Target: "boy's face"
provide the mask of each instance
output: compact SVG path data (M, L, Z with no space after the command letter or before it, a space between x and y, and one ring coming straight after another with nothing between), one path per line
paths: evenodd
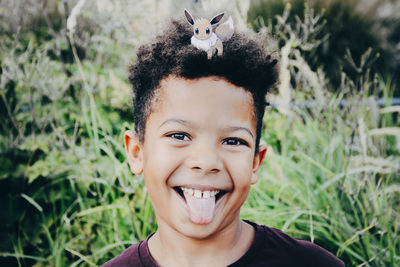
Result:
M166 228L190 237L198 239L206 238L238 222L240 209L249 192L250 185L257 181L257 173L267 150L264 146L260 146L259 153L255 156L256 125L251 94L240 88L220 78L208 77L192 80L170 77L161 82L156 102L146 124L144 143L141 143L136 135L128 130L125 135L126 152L132 171L138 174L143 172L147 189L150 195L156 215L159 229Z

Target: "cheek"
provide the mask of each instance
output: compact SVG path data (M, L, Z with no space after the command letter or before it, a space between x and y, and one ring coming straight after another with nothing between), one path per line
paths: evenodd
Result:
M166 200L171 197L171 191L167 184L168 178L173 168L173 157L169 156L164 149L157 149L157 151L152 151L145 156L144 172L144 176L146 187L152 203L153 207L157 214L165 210L169 210L167 204L170 203Z
M233 180L234 186L234 194L232 194L232 198L234 201L232 208L233 211L232 214L236 214L236 211L239 211L243 204L246 200L250 190L251 184L251 176L252 165L250 161L242 158L234 162L232 160L231 170L230 174Z
M250 155L243 156L243 155L232 157L230 161L229 162L231 175L234 181L235 187L240 188L243 190L245 190L250 187L252 174L252 156Z
M159 140L154 142L144 149L144 172L146 184L151 184L155 187L161 187L165 185L169 176L176 169L179 164L180 160L180 155L176 153L176 150L171 149L163 140Z

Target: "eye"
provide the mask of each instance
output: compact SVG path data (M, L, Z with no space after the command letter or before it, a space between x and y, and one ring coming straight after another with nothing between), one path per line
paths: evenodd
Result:
M195 30L196 35L197 34L199 33L199 29L197 27Z
M248 146L248 143L245 141L239 138L228 138L223 141L223 144L232 146L236 146L243 145Z
M166 135L166 136L177 140L186 141L190 140L190 138L184 133L174 133L170 134Z
M210 32L210 30L207 26L206 30L206 34L209 34Z

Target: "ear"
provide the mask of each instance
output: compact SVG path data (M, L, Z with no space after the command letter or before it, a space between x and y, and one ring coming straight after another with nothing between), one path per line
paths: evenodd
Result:
M255 156L253 160L253 167L252 171L251 184L255 184L257 182L258 178L258 172L263 162L267 151L267 147L265 143L260 143L258 152Z
M185 15L188 22L192 25L194 25L194 20L192 16L187 9L184 9Z
M124 135L125 148L126 154L131 171L136 174L141 174L143 171L143 148L138 136L134 132L130 131L126 131Z
M224 14L225 13L223 13L216 15L210 22L211 26L212 25L219 23L222 18L223 18Z

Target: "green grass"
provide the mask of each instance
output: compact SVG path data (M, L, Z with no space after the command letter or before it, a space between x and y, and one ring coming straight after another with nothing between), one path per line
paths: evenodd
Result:
M279 142L280 151L274 146L269 148L273 151L267 155L265 165L261 173L259 183L254 186L242 212L242 217L279 228L295 236L313 241L328 249L346 262L350 266L396 266L400 259L399 253L400 245L398 240L400 219L399 214L399 192L398 157L386 155L388 136L376 138L367 135L370 126L367 121L371 111L367 106L357 114L351 114L361 120L367 120L366 129L343 120L347 116L345 111L335 108L335 114L330 114L329 107L320 116L301 110L296 111L297 119L289 119L275 111L266 112L266 126L264 140L271 144ZM368 141L367 155L361 156L358 150L362 144L360 139L364 133ZM386 168L386 164L393 167ZM326 119L331 116L333 120Z

